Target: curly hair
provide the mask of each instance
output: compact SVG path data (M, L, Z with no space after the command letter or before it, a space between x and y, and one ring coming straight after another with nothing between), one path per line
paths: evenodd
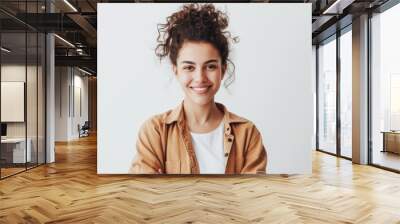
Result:
M235 66L229 58L230 48L230 41L234 43L238 42L238 37L232 37L231 33L225 30L228 26L228 16L223 12L216 9L213 4L204 4L192 3L190 4L185 4L180 11L174 13L168 17L165 24L158 24L158 35L157 40L158 44L155 50L156 55L159 57L160 61L164 58L168 56L172 64L176 65L179 51L185 41L191 41L206 42L212 44L218 51L220 55L222 63L228 67L228 63L232 66L232 70L227 69L228 76L225 80L224 85L226 87L230 85L234 80L234 74Z

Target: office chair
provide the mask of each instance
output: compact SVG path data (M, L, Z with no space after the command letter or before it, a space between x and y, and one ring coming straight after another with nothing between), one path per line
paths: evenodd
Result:
M90 128L89 121L85 121L84 125L81 127L79 127L81 125L78 125L79 132L79 138L82 137L86 137L90 134L88 133Z

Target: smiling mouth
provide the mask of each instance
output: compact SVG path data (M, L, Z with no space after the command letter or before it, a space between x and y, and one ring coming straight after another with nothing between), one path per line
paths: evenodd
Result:
M199 87L190 87L192 91L198 94L203 94L207 92L210 88L212 86L203 86Z

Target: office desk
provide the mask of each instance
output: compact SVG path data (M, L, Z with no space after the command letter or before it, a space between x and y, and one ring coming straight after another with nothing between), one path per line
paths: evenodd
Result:
M400 154L400 132L385 131L380 133L383 133L383 152L390 152Z
M27 138L27 142L26 153L25 155L25 138L8 138L4 139L1 139L1 153L2 159L5 159L6 163L20 163L31 162L31 145L32 143L30 138Z

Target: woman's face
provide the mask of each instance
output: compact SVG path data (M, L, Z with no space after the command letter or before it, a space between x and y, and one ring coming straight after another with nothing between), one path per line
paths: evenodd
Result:
M213 101L222 81L226 67L222 64L220 55L218 51L212 44L205 42L185 42L179 51L176 64L173 67L174 72L185 94L185 100L189 100L193 103L201 105L205 105Z

